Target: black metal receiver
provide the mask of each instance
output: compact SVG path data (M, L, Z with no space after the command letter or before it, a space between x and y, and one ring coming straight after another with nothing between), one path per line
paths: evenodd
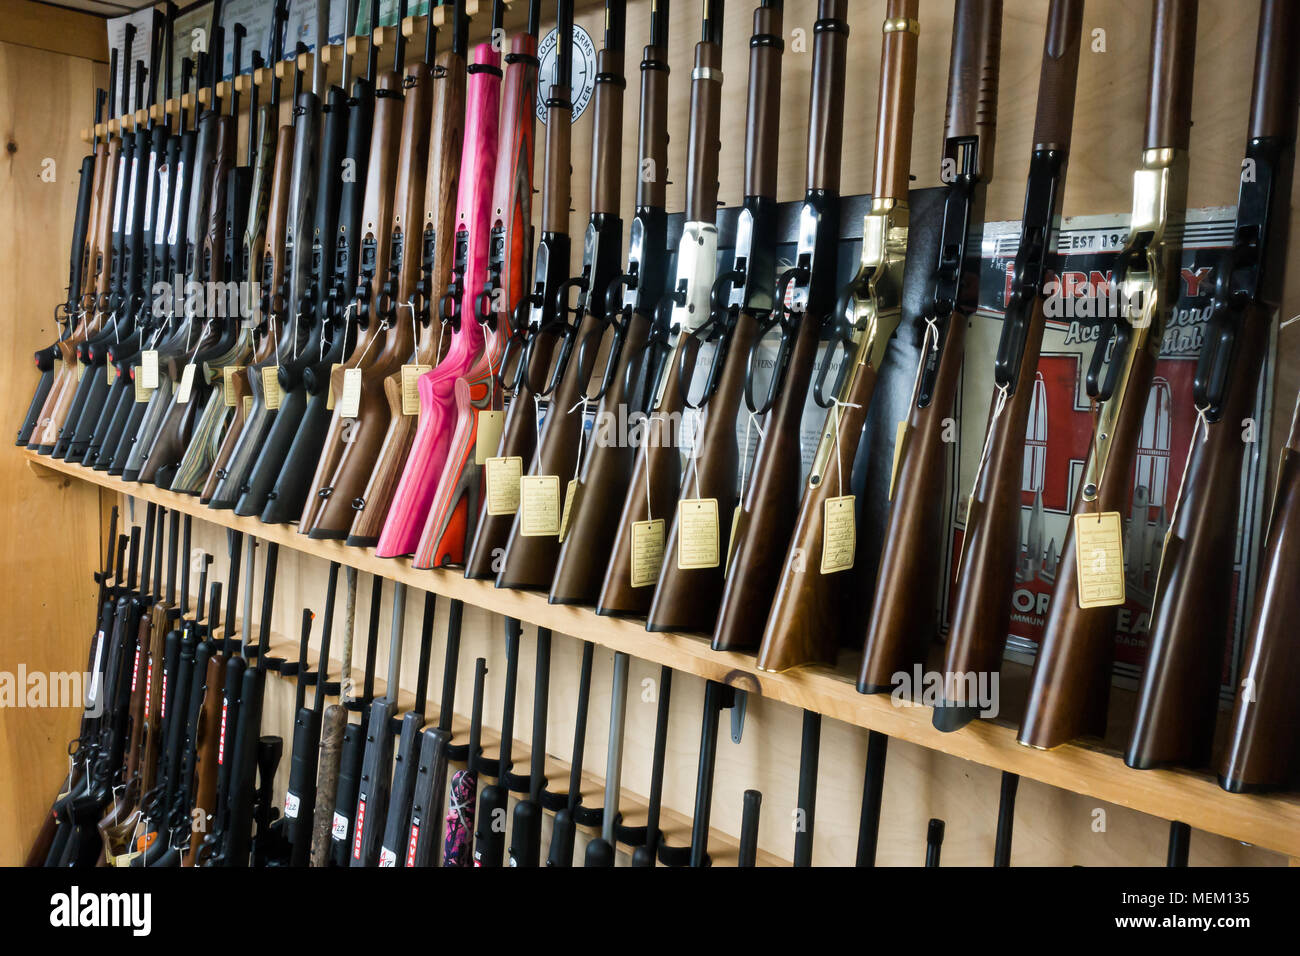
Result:
M1252 170L1252 176L1242 175L1232 248L1225 252L1216 272L1214 303L1192 386L1195 403L1210 422L1219 422L1238 353L1238 339L1243 323L1251 320L1250 307L1260 308L1266 321L1280 296L1285 269L1282 261L1285 239L1277 227L1285 222L1289 188L1280 187L1281 177L1287 177L1295 144L1282 136L1253 137L1248 143L1243 165Z
M1068 153L1060 149L1047 147L1035 149L1030 161L1022 229L1013 267L1012 290L1005 303L1005 312L994 368L995 386L1006 391L1009 396L1015 393L1029 333L1034 302L1045 294L1050 262L1056 251L1048 243L1055 234L1055 226L1059 212L1059 195Z
M323 111L315 214L312 232L310 302L299 302L299 310L314 309L320 332L313 357L310 347L303 352L313 363L299 370L296 365L282 366L298 373L309 398L296 434L289 446L261 513L261 519L269 524L299 520L331 421L333 403L328 382L333 365L343 361L349 339L355 343L349 302L357 281L358 238L367 173L375 101L376 47L370 44L365 74L352 80L351 95L345 95L351 63L345 42L341 87L330 88L328 104ZM348 0L348 24L355 23L360 0ZM282 388L292 385L282 378Z
M361 697L350 697L344 702L347 709L362 716L362 722L349 722L345 728L342 747L331 834L331 855L335 866L351 866L356 810L367 741L365 715L374 698L374 675L376 662L383 579L375 576L372 581L367 649Z

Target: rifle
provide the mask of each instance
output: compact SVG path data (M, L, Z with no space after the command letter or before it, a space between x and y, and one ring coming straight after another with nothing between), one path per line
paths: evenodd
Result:
M998 671L1009 627L1019 545L1024 439L1045 323L1044 310L1049 263L1055 253L1067 173L1083 12L1083 0L1054 0L1048 14L1034 135L1021 231L994 369L995 386L986 436L984 462L971 494L954 592L951 628L943 672L950 675ZM869 638L858 687L863 692L882 692L893 687L891 675L909 667L908 659L923 659L925 646L907 639L896 607L887 632L897 642L892 648ZM952 731L976 716L965 704L960 681L950 680L943 708L934 710L935 727ZM905 485L898 485L901 498L910 494Z
M477 658L476 665L470 733L467 747L466 768L453 775L450 788L451 807L447 815L442 866L467 867L473 865L474 853L473 840L479 764L481 760L481 736L484 682L487 671L485 659ZM437 835L436 823L441 817L441 786L436 788L438 813L412 811L410 841L413 845L418 837L421 818L434 820L435 832L431 838L436 846ZM433 798L423 800L417 799L417 807L432 808ZM427 853L437 853L432 844ZM422 772L426 759L421 756ZM408 858L408 866L413 865Z
M501 868L505 842L505 815L507 811L510 786L511 755L513 744L514 716L517 680L519 641L521 626L517 619L505 618L505 639L507 663L499 752L496 764L496 779L482 790L476 813L476 826L473 848L474 867ZM481 760L478 766L485 772L490 772Z
M329 706L323 714L315 798L315 812L312 822L310 862L311 867L323 867L330 864L332 853L333 814L336 803L343 737L348 722L346 704L353 691L351 679L357 574L356 569L349 566L346 570L347 589L338 702Z
M471 254L482 271L489 182L496 158L496 124L500 82L499 57L488 43L476 47L470 67L466 68L467 24L462 3L456 6L452 48L439 58L423 207L423 235L413 226L407 231L409 255L394 262L390 282L393 300L412 312L412 351L383 384L391 417L365 490L352 506L357 510L346 542L362 547L378 544L388 517L409 523L422 522L435 481L445 460L449 432L450 385L469 368L484 345L478 325L460 321L459 294ZM447 353L441 361L443 339L449 323L454 331ZM421 209L401 211L403 222L416 223ZM413 551L415 530L411 529L403 554ZM434 323L430 314L436 306L441 322ZM437 371L426 383L425 376L436 363ZM394 223L395 235L401 235L400 223ZM419 316L413 299L420 298ZM421 402L421 390L430 396Z
M578 810L581 803L582 772L590 693L591 676L595 644L589 641L584 641L576 708L574 740L571 755L569 786L565 805L557 811L553 819L552 838L546 863L547 867L569 867L573 866Z
M758 667L777 671L834 657L841 637L850 627L851 598L863 583L861 569L854 571L855 496L844 494L844 461L855 462L878 373L890 337L900 322L908 221L907 179L904 172L901 182L878 180L864 231L862 264L845 297L847 305L832 347L843 347L846 360L834 398L827 398L819 380L815 396L828 412L758 657ZM990 174L994 107L980 98L987 88L995 95L1002 5L996 2L967 2L958 7L954 30L943 163L958 165L945 205L941 261L937 264L931 305L922 316L931 332L923 349L923 369L914 401L913 428L927 423L914 439L908 436L904 451L919 450L917 465L923 475L945 451L936 434L955 390L967 317L974 309L974 287L969 278L977 269L983 218L982 180ZM891 526L906 530L913 515L894 508ZM882 99L897 76L882 72ZM818 574L803 574L808 562L819 562ZM928 537L914 545L922 552L932 545ZM941 367L935 364L945 344L948 355ZM882 143L890 135L882 123L877 126ZM962 82L972 75L979 77L978 83ZM881 566L895 574L886 557ZM896 160L906 166L907 153ZM900 140L910 146L910 135Z
M354 844L353 840L361 779L364 772L364 760L367 741L366 737L365 714L374 701L374 682L383 578L372 577L367 647L361 696L357 697L351 691L350 658L347 665L347 709L359 713L360 722L344 724L339 751L336 792L330 835L330 854L335 866L350 866Z
M537 498L522 496L497 579L497 586L546 588L550 586L564 531L561 504L566 498L570 514L582 487L578 480L586 429L586 407L602 396L589 394L589 383L598 350L607 333L612 334L611 356L616 359L622 334L604 294L617 275L621 256L622 222L619 216L623 94L623 59L626 5L622 0L607 0L605 7L605 41L597 61L594 100L593 170L590 218L584 234L581 273L558 283L542 282L542 269L567 268L569 236L553 246L544 235L538 257L538 280L532 299L529 321L535 328L529 347L550 338L559 356L546 382L532 381L530 390L550 403L525 485L548 482L545 493ZM552 123L567 124L571 111L571 50L562 50L570 28L563 20L557 27L562 47L548 105L548 171L553 149L564 151L564 157L555 154L555 162L566 162L569 148L567 125L562 136L552 136ZM532 521L529 516L536 503L554 512L553 520ZM539 296L552 299L552 317L548 320ZM568 306L571 290L578 291L576 307ZM567 176L558 187L567 196L570 186ZM562 499L559 485L567 480L567 491ZM538 367L528 362L529 372Z
M205 434L225 413L225 401L213 401L210 384L217 373L212 367L226 364L246 348L247 342L237 310L233 316L204 315L204 322L197 328L199 317L187 309L181 336L169 346L168 378L175 383L166 411L148 443L138 468L137 479L170 488L193 434ZM214 155L215 163L207 180L207 221L203 245L203 268L211 272L215 268L228 283L245 280L234 247L234 237L242 233L243 211L248 205L252 176L251 166L234 166L240 101L239 84L245 28L240 22L233 25L232 75L227 116L216 120L218 142ZM192 176L185 175L196 144L182 137L173 137L179 177L170 240L161 220L154 245L180 274L188 249L185 230L178 229L182 209L188 209ZM168 271L155 268L156 283L168 278ZM224 254L216 258L214 246L221 242ZM204 229L202 219L193 221L194 229ZM164 250L175 250L168 257Z
M943 820L931 817L927 826L927 845L924 865L928 868L937 868L940 864L941 849L945 832L945 825Z
M593 288L584 294L604 297L604 330L580 345L579 365L589 365L583 354L608 340L608 357L594 393L588 384L583 394L585 405L597 401L596 431L580 445L581 469L570 497L568 522L561 538L550 591L551 603L595 603L612 544L620 507L636 461L635 446L608 435L608 422L645 415L651 397L644 376L629 367L634 357L646 358L645 348L666 281L668 261L666 190L668 175L668 4L665 0L651 9L649 42L642 55L638 137L638 170L635 214L630 226L627 266L605 289Z
M197 134L183 135L179 149L184 169L193 168L177 194L168 241L178 277L183 266L195 281L211 263L218 260L228 281L248 281L241 250L247 218L265 219L265 196L262 173L267 164L256 160L267 155L266 142L259 143L255 118L269 116L264 109L259 113L255 74L261 67L260 53L253 51L246 164L235 166L233 151L237 141L244 27L234 24L233 71L228 118L197 117ZM208 316L188 364L195 366L188 396L182 384L174 396L175 415L163 424L141 467L140 479L183 493L199 493L221 442L232 408L240 402L231 373L246 361L252 345L251 330L236 316L227 319L223 329L214 316ZM221 243L223 255L215 257L216 244ZM221 183L224 187L224 209L221 203ZM182 229L182 210L188 211ZM181 125L183 129L185 113L182 104Z
M136 269L139 248L133 228L140 223L144 210L143 191L147 184L145 164L141 160L141 153L148 150L150 133L137 123L132 134L123 133L124 148L120 163L118 197L115 197L111 270L113 275L107 304L114 317L113 326L101 329L76 347L76 358L80 364L74 381L66 384L57 413L62 416L45 435L53 440L47 453L59 458L65 457L87 401L93 393L97 404L102 403L106 386L102 378L84 375L86 368L103 364L103 346L124 336L131 342L136 315L135 297L139 290ZM145 61L137 61L134 88L132 82L131 64L128 60L124 67L122 90L124 107L133 88L137 105L142 98L146 71ZM151 59L148 73L155 73L156 63Z
M285 236L286 265L282 285L285 308L293 314L286 332L291 348L288 354L278 354L276 380L264 383L264 399L270 419L263 442L247 451L251 456L233 509L237 515L252 516L262 512L306 413L309 401L302 374L319 359L325 348L328 330L314 306L326 258L316 241L316 217L335 214L322 211L318 197L318 182L330 182L339 175L338 158L342 133L342 115L335 115L342 100L342 91L335 87L327 91L323 51L328 42L328 3L318 0L311 91L303 91L296 81L293 100L294 136L293 168Z
M397 748L393 761L393 775L377 865L384 867L404 865L415 789L418 777L418 764L421 745L421 730L425 722L428 677L435 608L435 594L426 591L418 662L415 701L413 707L402 717ZM447 685L447 676L454 683L454 668L452 674L444 676L444 690Z
M798 867L811 867L812 857L820 744L821 715L806 708L803 712L800 762L796 811L799 824L796 828L793 866Z
M1141 302L1140 316L1118 315L1103 321L1086 378L1086 388L1096 416L1093 446L1082 479L1056 580L1056 589L1032 671L1026 713L1017 738L1021 744L1049 749L1082 734L1104 733L1118 604L1123 603L1122 570L1115 590L1108 569L1109 552L1122 555L1119 514L1129 500L1132 489L1131 475L1165 323L1178 298L1184 215L1197 4L1157 0L1152 31L1150 83L1142 165L1134 174L1134 205L1128 238L1114 266L1115 283L1126 302ZM1077 550L1087 547L1090 560L1081 577ZM1087 539L1075 544L1080 528L1088 532Z
M71 399L64 394L75 381L76 370L73 364L80 346L99 330L109 297L112 276L111 257L114 209L122 163L122 139L116 135L109 135L97 162L101 170L96 197L95 230L92 250L94 257L88 279L89 293L83 302L78 321L71 333L56 342L60 362L27 444L41 454L51 454L57 437L54 415ZM118 115L113 105L117 89L117 50L110 52L110 76L108 94L110 121Z
M713 650L750 650L757 647L780 573L786 544L794 531L794 514L789 505L798 494L801 470L799 424L817 353L818 339L834 308L835 252L840 216L840 161L842 137L844 77L848 27L845 0L819 0L818 19L827 26L814 37L805 198L799 212L800 227L794 267L778 277L774 311L759 325L747 361L745 401L749 416L767 415L750 476L741 491L741 504L733 519L722 593L712 644ZM905 26L915 22L915 3L889 0L886 24L904 24L887 34L881 75L897 75L893 90L904 102L886 96L884 113L891 117L900 112L910 116L910 97L916 39ZM763 336L780 327L777 358L766 393L760 403L755 390L755 370ZM900 183L898 195L906 196L908 163L893 161L889 173ZM885 162L885 154L877 149L877 171Z
M1294 70L1285 67L1285 51L1300 37L1300 20L1292 6L1269 1L1261 8L1252 104L1244 164L1254 175L1242 175L1233 245L1219 266L1214 309L1193 386L1196 407L1204 422L1203 441L1193 441L1161 560L1152 612L1148 655L1138 696L1138 708L1125 759L1128 765L1140 769L1173 764L1200 768L1210 761L1224 646L1233 618L1225 584L1231 580L1238 510L1226 503L1240 501L1243 443L1239 425L1252 413L1267 350L1272 314L1281 302L1297 123L1297 82Z
M761 326L768 323L774 304L776 264L776 197L782 52L782 4L767 0L755 10L753 35L750 42L750 73L746 129L744 201L740 212L732 268L718 277L710 293L710 319L690 334L688 348L714 342L714 354L701 395L693 402L686 377L677 382L685 408L703 417L682 486L683 496L669 524L662 564L647 617L647 628L652 631L677 630L713 632L721 599L730 527L720 517L737 510L739 457L735 426L741 403L749 355ZM702 515L703 539L693 532L686 541L683 515L693 529Z
M249 280L257 276L261 289L262 336L249 366L241 372L252 400L238 429L232 427L227 433L200 498L215 510L233 509L245 480L280 405L279 366L298 344L298 323L290 321L286 285L289 269L289 221L303 205L310 205L300 177L310 174L313 142L305 142L300 150L296 143L299 124L310 138L310 126L305 122L278 126L264 239L246 232L246 252L252 256L247 272ZM271 124L279 124L281 91L280 69L283 62L283 28L288 15L288 0L277 0L272 30L273 46L271 96L266 108L270 118L266 134L269 138ZM294 57L292 104L301 93L302 74Z
M496 311L498 328L510 317L514 320L509 341L501 358L500 377L510 399L492 467L484 459L484 499L473 522L473 511L466 515L465 576L476 579L495 578L499 567L499 557L508 540L517 503L513 501L514 471L497 467L514 459L532 461L538 434L538 405L531 391L528 358L548 367L554 342L549 337L531 351L528 347L535 330L520 318L531 295L527 290L528 275L533 272L532 196L538 62L536 55L541 6L539 0L529 0L527 30L515 39L508 67L502 109L502 139L494 182L487 276L475 306L475 316L481 321ZM556 217L567 226L567 214L557 217L556 204L548 197L561 186L554 180L564 174L562 169L552 169L548 160L543 182L544 230L550 230ZM495 508L487 506L487 474L494 467L496 476L506 475L503 499ZM420 549L417 566L435 563L425 549ZM566 44L557 45L557 64ZM567 195L562 209L567 211Z
M428 381L429 408L423 408L409 462L417 461L427 439L442 433L432 417L449 397L455 400L454 424L422 532L406 524L404 512L392 507L376 547L378 556L394 556L414 549L416 567L464 564L485 501L485 460L497 451L498 437L493 428L503 420L503 367L510 338L510 316L523 297L524 267L532 243L526 241L531 195L536 83L536 36L526 31L516 35L506 57L500 97L500 142L496 144L491 187L470 176L461 187L474 189L456 240L457 257L464 248L464 263L456 266L456 295L447 301L459 323L471 318L484 329L484 349L458 378L448 379L441 370L458 368L445 358ZM420 475L412 464L403 475L395 501L406 498L406 484L419 484ZM530 0L529 24L535 29L539 2ZM494 32L502 12L499 2L493 8ZM479 432L480 415L486 415L482 439Z
M450 738L447 732L434 728L424 731L410 818L410 824L405 867L423 867L436 865L439 830L436 823L441 815L443 794L446 786L447 754Z
M1286 585L1296 561L1295 550L1300 538L1294 527L1300 484L1300 458L1300 398L1292 417L1288 439L1281 453L1270 520L1260 560L1260 584L1245 641L1239 677L1240 685L1234 704L1225 747L1215 766L1221 788L1233 793L1259 792L1293 787L1299 777L1292 730L1297 709L1295 695L1287 679L1296 673L1298 663L1292 639L1295 616Z
M83 158L79 174L78 192L70 251L67 299L55 306L55 317L61 331L56 342L35 352L34 359L40 376L27 411L19 425L16 446L26 446L37 426L41 412L55 380L55 362L59 356L58 342L72 335L76 323L80 320L96 253L96 217L103 170L104 151L100 142L99 126L103 121L107 90L96 89L90 153Z
M289 864L296 867L306 866L311 842L311 829L316 807L316 791L324 700L328 685L327 676L339 563L331 562L329 570L321 642L315 679L315 696L311 707L304 706L307 677L304 667L300 665L297 682L294 732L289 776L284 803L285 836L291 848Z
M391 259L391 234L402 122L402 66L406 48L400 28L396 33L394 67L379 78L361 227L359 275L350 307L357 315L357 333L350 353L345 344L346 361L329 375L337 402L298 529L313 538L345 538L351 522L353 499L364 490L365 468L373 460L388 423L387 403L383 394L383 380L400 366L413 346L406 323L394 322L396 311L385 291ZM423 157L427 147L421 141L411 157ZM427 136L424 123L415 123L412 132ZM417 192L420 177L410 180Z
M860 867L874 867L879 827L879 820L883 791L884 771L887 759L888 737L881 732L869 731L864 776L863 796L860 814L859 831L855 866Z
M703 5L701 40L696 44L692 82L685 221L676 259L676 281L661 301L638 368L649 386L649 416L622 507L597 605L600 614L643 614L648 611L661 564L666 521L675 506L681 483L681 457L669 423L681 419L682 399L677 380L691 375L695 349L687 346L693 331L708 321L710 293L717 273L717 230L715 225L722 82L721 59L723 4L708 0Z
M625 653L616 651L613 670L605 781L606 786L601 823L601 836L588 842L585 852L584 867L614 867L617 840L616 828L621 818L618 811L621 786L623 743L626 712L626 692L630 657Z
M540 860L541 825L543 814L541 800L546 787L545 765L550 673L551 630L539 627L537 631L531 749L528 797L516 804L512 821L509 867L538 867Z
M313 302L326 344L317 344L317 361L300 372L308 397L308 405L260 516L267 524L299 520L331 421L335 397L329 381L331 369L343 359L349 328L350 306L358 271L358 237L366 185L375 96L376 57L374 44L370 44L367 73L352 80L351 95L345 94L351 61L344 43L341 89L332 90L328 119L321 142L319 186L312 246ZM348 31L356 21L359 0L348 0ZM281 366L286 378L296 366ZM353 173L344 178L344 168Z

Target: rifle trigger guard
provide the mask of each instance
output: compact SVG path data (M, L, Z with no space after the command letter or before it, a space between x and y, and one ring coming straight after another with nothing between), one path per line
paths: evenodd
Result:
M848 319L853 296L853 286L849 286L839 297L832 320L831 339L813 387L813 399L818 406L828 410L834 406L845 378L851 354L855 324ZM829 396L825 387L828 374L837 350L843 357Z
M792 341L796 330L791 311L786 304L789 288L794 281L807 282L811 277L810 269L797 266L785 271L778 279L773 311L759 323L757 333L748 357L745 382L745 401L751 414L758 416L766 414L775 403L789 362ZM781 336L770 382L762 403L756 403L754 393L756 360L761 351L763 340L769 331L778 326L781 330Z

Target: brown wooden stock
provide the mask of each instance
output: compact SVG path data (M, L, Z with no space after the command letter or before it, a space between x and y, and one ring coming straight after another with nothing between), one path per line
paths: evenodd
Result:
M267 104L260 108L255 118L250 117L250 128L247 135L257 137L258 147L253 164L253 180L250 190L250 204L241 249L249 266L249 275L245 277L247 281L261 283L260 262L265 245L270 211L271 183L275 166L279 124L279 109Z
M874 199L892 199L905 202L908 197L918 36L907 29L896 29L883 34L881 72L882 81L879 88L872 193ZM887 0L886 26L903 20L916 21L918 16L918 0Z
M380 357L385 332L374 311L388 276L393 199L403 117L400 75L391 71L380 76L373 121L363 209L361 243L372 237L375 241L375 269L369 292L371 311L365 328L357 331L355 343L342 366L333 370L330 385L336 398L343 395L344 369L359 368L363 371ZM331 537L344 537L352 521L351 497L330 501L341 477L359 493L386 429L387 419L374 429L373 408L387 408L381 378L362 390L362 406L371 409L363 454L356 455L355 443L362 437L361 418L344 420L336 406L299 525L300 533L311 533L329 505L330 519L320 527ZM347 456L350 466L345 472L341 461Z
M746 489L742 514L738 522L712 644L714 650L751 650L759 645L785 554L784 547L794 530L797 514L793 504L801 495L801 457L799 425L816 357L819 337L816 323L806 317L800 323L782 391L768 417L755 458L757 465Z
M413 224L420 223L435 236L433 273L428 303L433 317L450 282L455 243L456 207L463 139L465 94L465 66L463 58L447 52L438 60L443 70L434 78L420 65L418 83L408 89L394 218L394 233L403 228L404 251L397 298L399 303L412 302L420 279L422 235ZM350 540L369 544L377 543L415 435L419 416L402 414L400 367L382 383L389 412L388 426L367 485L362 494L363 507L357 511L351 527ZM442 323L432 318L414 336L414 363L436 365L439 340L446 338ZM422 118L432 109L432 118L421 164L426 177L421 189L406 185L420 186L407 166L416 159L407 146L424 137L411 125L415 114ZM398 323L409 317L408 309L398 303Z
M952 621L943 672L951 674L999 673L1011 619L1011 599L1015 586L1021 536L1021 488L1024 465L1024 445L1044 327L1042 297L1035 298L1017 382L1000 415L990 420L986 435L987 457L968 505L966 528L954 588ZM873 665L869 644L860 686L865 693L890 690L889 677L899 667ZM966 682L953 682L949 703L966 704L962 692ZM900 656L897 660L910 660L916 655Z
M696 45L690 107L691 120L687 153L686 220L710 222L715 220L718 194L719 132L722 89L722 51L716 44L701 42Z
M756 42L758 37L781 37L783 21L781 8L763 6L755 9L753 35L750 46L749 81L747 108L744 187L744 196L776 197L778 162L777 136L779 129L782 55L782 48L768 42Z
M331 857L331 834L332 820L336 797L343 736L347 723L347 711L342 704L331 704L323 713L315 807L313 823L310 862L311 867L323 867L328 865Z
M1239 675L1239 684L1225 748L1217 765L1221 786L1232 792L1250 792L1294 788L1300 775L1300 754L1295 745L1295 728L1300 725L1300 696L1295 689L1300 679L1300 644L1295 639L1296 620L1300 618L1300 590L1295 586L1300 577L1300 412L1293 415L1290 437L1282 455L1277 478L1277 488L1267 534L1261 554L1259 583Z
M951 52L945 128L945 138L979 137L979 150L976 173L985 180L991 175L995 140L1002 12L1002 0L959 0L956 9Z
M141 794L146 793L153 789L158 762L163 742L159 729L160 713L162 702L162 671L164 658L166 631L166 612L157 604L153 612L152 632L149 640L147 659L142 661L148 685L148 705L146 711L145 747L141 763Z
M1150 47L1151 81L1148 100L1144 149L1172 148L1186 150L1189 146L1198 6L1199 0L1156 0Z
M719 557L725 561L730 538L731 516L739 503L738 473L741 455L736 441L735 423L740 410L749 354L757 336L757 322L751 313L741 312L737 317L718 390L705 406L696 455L691 459L682 486L681 497L717 499L719 516ZM674 513L665 542L665 557L648 615L647 628L653 631L691 631L713 633L724 584L724 563L709 569L680 569L677 563L679 525Z
M622 151L621 146L624 103L624 84L621 80L624 68L622 50L602 49L597 55L597 74L615 74L621 79L617 82L598 82L594 105L592 164L591 212L618 215L620 211Z
M645 615L649 610L654 591L652 583L635 589L631 584L633 523L662 518L665 523L665 535L674 515L682 478L680 436L674 434L671 423L680 421L684 403L676 384L682 374L679 370L688 357L686 349L676 349L664 371L668 384L659 405L644 425L642 439L627 492L597 605L598 614ZM691 370L688 366L684 377L689 382Z
M222 704L224 690L226 658L220 654L210 657L205 671L203 703L200 712L195 744L196 763L194 770L194 808L207 831L212 826L216 803L219 765L218 761ZM194 834L182 861L184 866L193 866L202 842L198 834Z
M1026 714L1019 733L1020 743L1039 748L1051 748L1084 734L1102 736L1105 727L1118 607L1079 608L1073 525L1072 519L1064 543L1043 639L1035 659ZM1135 355L1127 396L1118 414L1107 462L1099 484L1096 501L1084 505L1082 484L1071 514L1086 514L1111 511L1127 513L1132 490L1131 477L1149 389L1156 365L1152 348L1140 348Z
M624 410L624 418L640 408L632 403L626 389L626 372L630 356L640 354L650 332L650 320L635 312L631 317L615 375L597 413L595 428L587 442L581 479L583 491L574 506L565 538L560 547L551 584L550 602L565 604L594 604L598 598L617 527L622 503L638 456L635 448L611 434L602 444L600 437L605 422L617 419L619 408Z
M1064 149L1070 144L1077 83L1077 76L1084 4L1082 0L1052 0L1049 10L1038 92L1033 140L1035 149L1051 148Z
M836 447L844 450L838 465L834 451L820 482L807 484L781 572L757 658L759 670L778 672L809 663L834 663L849 604L861 599L863 576L860 566L831 573L822 573L821 564L824 541L824 505L827 500L850 492L853 451L859 444L877 377L875 369L866 364L856 367L844 409L830 411L835 420Z
M1199 429L1195 434L1174 517L1164 543L1153 604L1146 665L1138 696L1138 708L1125 762L1140 769L1172 764L1199 768L1210 761L1225 647L1234 610L1227 594L1233 575L1243 449L1242 423L1251 414L1268 344L1271 315L1265 307L1250 308L1238 333L1236 355L1221 420L1207 427L1203 441Z
M893 690L893 675L925 660L927 648L937 635L939 619L936 598L942 566L943 509L941 505L947 481L947 458L951 447L943 440L944 419L951 414L962 362L966 320L954 315L941 359L932 400L925 408L913 405L905 434L906 448L894 450L901 457L878 572L858 688L867 693Z

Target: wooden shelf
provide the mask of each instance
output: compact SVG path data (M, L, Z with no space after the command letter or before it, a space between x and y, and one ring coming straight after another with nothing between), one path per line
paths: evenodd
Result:
M599 616L587 608L550 604L543 593L497 589L492 582L468 580L457 570L415 570L408 559L379 559L371 548L351 548L338 541L311 540L290 525L267 525L255 518L210 509L193 497L135 483L24 450L32 469L77 478L329 561L333 561L602 646L753 693L853 725L1054 786L1295 857L1300 857L1300 797L1228 794L1205 774L1176 770L1137 771L1126 767L1116 752L1072 743L1046 753L1018 745L1013 727L980 720L953 734L934 729L929 708L917 705L897 706L889 696L857 694L853 674L826 667L810 667L783 674L760 673L751 654L713 652L707 639L699 635L647 632L642 621Z

